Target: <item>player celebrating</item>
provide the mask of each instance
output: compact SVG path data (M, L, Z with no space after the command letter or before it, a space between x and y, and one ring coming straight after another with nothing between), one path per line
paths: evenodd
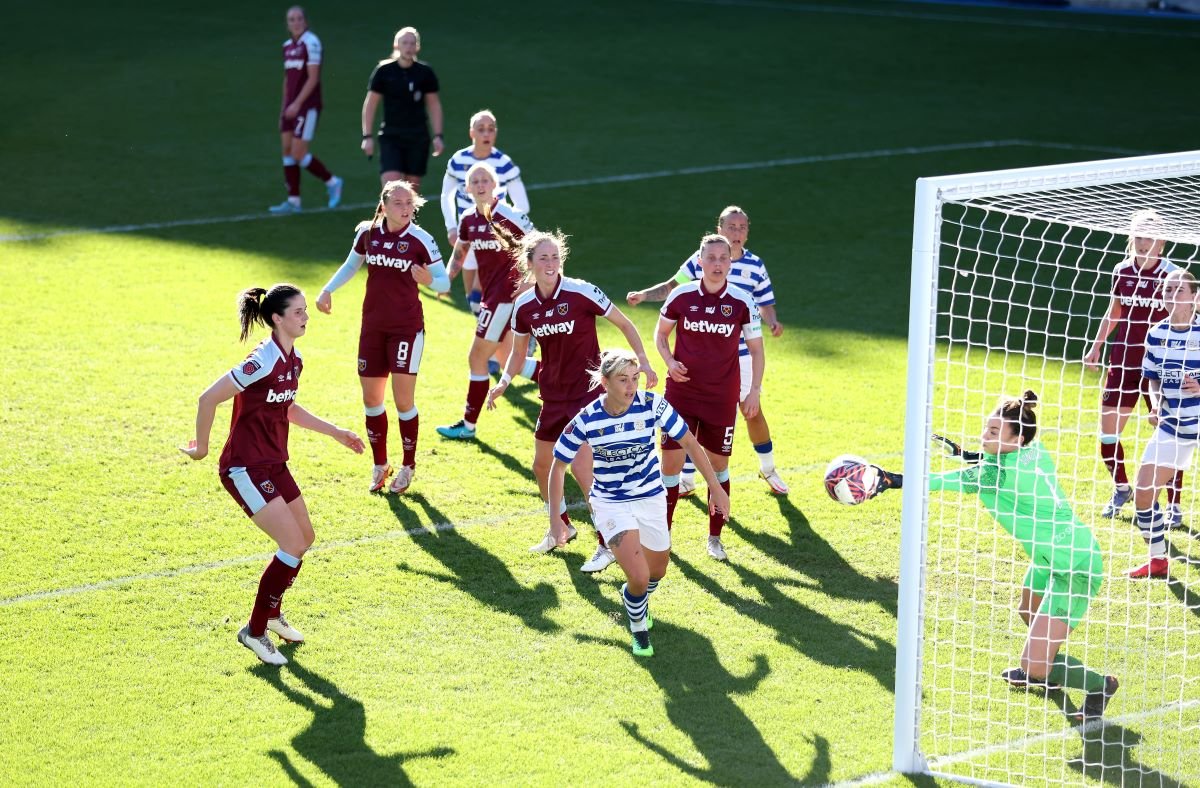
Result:
M1134 213L1131 222L1128 257L1114 270L1111 302L1083 363L1095 369L1100 363L1106 340L1116 331L1109 350L1108 365L1101 401L1100 442L1101 456L1114 481L1115 487L1112 497L1101 512L1102 517L1113 518L1134 495L1126 471L1121 434L1138 400L1144 398L1149 409L1152 405L1143 381L1142 368L1146 335L1150 328L1167 317L1162 295L1163 279L1178 267L1162 258L1163 241L1153 237L1161 222L1154 210L1141 210ZM1183 473L1180 469L1167 489L1169 508L1166 514L1167 524L1174 527L1182 522L1180 502Z
M438 434L446 438L469 440L476 437L476 425L490 387L488 360L503 346L506 358L512 343L509 326L517 290L523 278L511 254L523 236L534 228L527 217L502 201L497 195L498 183L496 174L488 163L478 162L468 172L467 181L474 205L462 214L448 275L452 280L463 267L468 252L475 254L483 295L474 338L469 354L469 382L463 418L451 425L436 427ZM536 380L537 362L530 357L523 366L523 374Z
M731 263L728 280L752 295L763 321L775 338L783 334L783 326L777 319L773 289L766 267L760 258L745 247L749 228L749 220L746 212L737 206L730 205L723 210L718 219L717 232L729 240L731 248ZM770 430L760 404L755 416L744 416L749 437L759 460L761 476L775 494L785 495L790 491L776 470ZM675 277L645 290L630 292L627 296L628 303L635 305L645 300L663 301L675 287L699 279L702 275L699 251L683 263ZM752 368L749 347L743 340L739 345L740 400L745 400L752 384ZM691 495L696 487L689 458L684 467L680 482L680 496Z
M675 288L662 306L656 332L656 346L665 363L669 377L664 396L681 415L707 453L723 491L730 493L728 468L739 401L739 345L744 340L749 350L751 362L751 383L739 405L747 420L757 416L764 364L759 312L750 294L728 282L732 245L723 235L712 234L702 237L699 254L702 278ZM685 454L677 442L666 435L663 440L663 470L667 496L668 525L672 524ZM710 514L707 550L711 557L723 561L728 558L720 537L726 519ZM669 345L672 330L677 332L673 353Z
M375 460L369 492L381 491L392 471L387 452L388 421L384 404L387 377L391 374L393 398L397 409L403 448L403 461L387 491L403 494L414 478L419 422L415 399L415 386L424 347L424 320L417 284L425 285L442 294L449 290L449 280L434 238L412 221L417 211L426 202L407 181L391 181L384 185L373 219L358 224L352 247L346 260L321 291L316 305L326 315L332 312L331 294L353 277L365 261L369 265L358 351L358 370L362 388L367 434Z
M504 394L513 376L527 363L522 354L530 335L540 344L543 361L538 380L542 405L536 425L533 468L543 500L549 501L548 482L554 447L565 426L600 393L590 372L600 364L600 354L596 330L596 317L604 317L620 330L634 352L650 389L657 384L657 376L651 367L637 329L600 289L585 281L561 275L569 250L562 232L551 234L535 230L523 237L518 254L525 275L532 275L534 286L521 294L515 303L511 323L514 339L506 370L488 395L488 409ZM591 452L586 449L575 455L571 468L584 493L592 486ZM582 572L600 572L616 559L598 530L599 545L593 557L580 568ZM543 540L531 548L532 553L547 553L559 544L549 530ZM557 511L572 540L576 536L561 499Z
M434 157L443 153L443 113L439 95L439 84L435 73L429 65L415 58L420 50L420 34L414 27L405 27L395 33L391 57L380 61L371 74L361 113L362 137L361 149L369 159L375 153L375 138L372 129L379 104L383 102L384 116L379 132L381 184L396 180L407 180L417 191L427 170L431 142L429 126L433 128L432 144Z
M1056 689L1064 686L1086 692L1086 699L1074 716L1083 721L1099 718L1118 687L1117 678L1098 674L1073 657L1058 653L1071 632L1082 620L1102 584L1104 572L1101 549L1091 529L1074 514L1057 480L1053 457L1034 441L1037 432L1035 392L1028 391L1020 398L1003 399L985 422L981 438L983 455L977 464L964 470L931 475L930 490L975 494L999 524L1017 539L1032 562L1025 575L1018 612L1029 628L1019 667L1004 671L1001 677L1014 686ZM902 486L902 476L881 471L879 491Z
M1200 321L1197 317L1197 281L1190 272L1176 268L1163 279L1162 295L1170 310L1167 318L1148 331L1142 370L1148 385L1151 403L1150 418L1156 429L1143 455L1134 496L1137 524L1149 547L1150 561L1126 573L1129 578L1166 578L1169 574L1166 531L1173 523L1157 509L1157 493L1189 465L1200 435Z
M329 172L323 163L309 152L309 145L313 139L322 105L320 81L322 46L317 36L308 29L305 11L299 5L288 9L286 19L290 36L283 44L284 79L280 126L284 175L288 195L285 201L268 209L273 214L295 213L301 211L300 182L300 168L304 168L324 182L328 196L328 208L337 207L342 197L343 180Z
M562 501L566 467L587 443L594 455L594 479L588 495L596 525L614 553L628 581L620 588L633 636L632 650L635 656L651 657L654 653L647 631L653 626L647 601L665 575L669 561L671 542L666 519L665 495L654 445L655 427L698 457L697 464L714 493L709 498L710 516L727 517L729 502L704 454L682 419L664 399L651 392L638 392L638 375L645 362L626 350L605 350L591 376L604 392L572 418L556 443L548 485L550 512L555 512ZM569 535L566 524L552 514L549 525L557 546L567 543Z
M287 642L303 642L304 636L288 623L281 610L282 598L301 568L302 558L316 536L302 495L287 466L289 423L328 435L359 454L365 450L361 438L313 415L295 401L303 362L294 344L305 332L308 318L305 297L293 284L278 284L269 290L250 288L239 296L240 339L244 342L257 322L272 331L241 363L215 381L199 398L195 437L183 451L196 461L208 455L210 434L218 404L234 398L230 431L218 463L222 484L253 522L278 544L278 550L261 577L249 622L238 632L237 640L266 664L281 665L288 661L276 648L267 633L268 629Z
M519 168L508 155L496 148L497 122L492 110L484 109L472 115L469 125L469 134L472 144L457 151L449 158L443 182L440 202L449 240L452 247L457 243L459 224L462 214L472 208L475 203L469 191L467 179L469 171L476 163L485 162L491 166L497 177L499 187L496 196L500 200L508 200L519 214L528 214L531 207ZM476 265L473 252L468 253L463 265L464 288L473 312L478 314L481 292L476 281ZM505 353L497 359L508 358Z

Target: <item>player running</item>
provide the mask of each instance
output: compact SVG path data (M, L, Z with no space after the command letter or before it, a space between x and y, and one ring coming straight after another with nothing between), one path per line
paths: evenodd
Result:
M717 232L729 240L731 247L731 265L728 280L751 294L763 321L775 338L783 334L783 326L777 319L773 289L765 264L759 257L745 247L749 228L747 212L732 204L723 210L718 219ZM760 474L775 494L785 495L790 491L776 469L770 430L761 406L753 417L744 415L747 432L759 460ZM694 281L703 276L698 251L685 261L674 278L640 291L627 293L628 304L635 305L644 301L663 301L676 286ZM740 399L745 400L752 383L752 366L748 345L743 341L739 344ZM695 484L691 460L687 458L680 481L680 496L693 495Z
M277 543L278 550L262 574L249 622L238 633L237 640L265 663L279 666L288 662L269 638L268 629L287 642L304 642L304 636L288 623L281 610L281 600L300 570L304 554L316 538L303 497L287 466L289 423L330 436L359 454L365 449L359 436L316 417L295 401L303 362L294 341L305 334L308 318L305 297L293 284L277 284L269 290L250 288L239 296L240 339L244 342L257 322L272 331L242 362L216 380L199 398L194 439L182 451L196 461L208 455L210 435L218 404L234 398L230 431L219 460L219 473L224 487L253 522Z
M480 161L472 166L467 175L468 188L474 201L472 207L462 214L449 269L451 281L462 270L467 254L475 254L483 296L473 340L469 353L469 381L463 418L455 423L435 428L440 436L452 439L471 440L476 437L477 423L490 387L488 362L498 350L503 350L506 360L513 345L510 326L516 293L523 279L512 253L526 233L533 231L533 225L526 216L502 201L498 195L498 178L489 164ZM536 359L528 358L522 368L522 374L536 381L538 370Z
M320 40L308 29L305 11L298 5L288 9L286 19L290 36L283 44L284 74L279 128L281 134L282 158L287 194L285 201L268 209L273 214L297 213L301 211L300 168L306 169L326 185L329 208L338 207L342 198L343 179L332 174L323 163L309 152L309 145L313 139L322 105L320 78L323 51Z
M1047 690L1065 687L1086 692L1085 703L1072 715L1082 722L1100 717L1119 685L1116 677L1095 673L1076 658L1058 653L1072 631L1082 620L1103 582L1102 551L1091 529L1076 516L1057 481L1053 457L1034 441L1037 430L1035 393L1027 390L1021 398L1003 399L985 421L981 440L983 453L975 465L964 470L930 475L930 490L975 494L999 524L1018 540L1031 562L1024 578L1018 612L1029 628L1019 667L1005 670L1000 676L1016 688L1039 687ZM902 487L903 476L881 471L879 491Z
M1140 210L1132 215L1128 255L1114 270L1111 302L1084 361L1091 368L1099 368L1106 340L1116 331L1109 348L1108 363L1101 400L1100 453L1115 485L1112 497L1101 512L1101 517L1114 518L1134 494L1127 475L1121 435L1130 416L1139 399L1144 399L1149 411L1153 407L1142 372L1146 336L1150 328L1167 317L1162 291L1163 281L1177 266L1162 258L1163 240L1154 237L1162 222L1154 210ZM1182 523L1181 496L1183 471L1179 470L1167 486L1168 509L1165 516L1169 526L1174 527Z
M403 449L402 464L387 490L392 493L404 493L414 478L419 421L414 392L424 346L424 319L417 285L427 285L441 294L449 290L449 280L434 238L412 221L425 201L407 181L391 181L385 184L372 219L358 224L351 250L343 264L328 282L317 299L317 309L329 315L332 310L332 293L351 279L366 261L368 268L358 352L358 366L366 418L366 429L374 460L370 492L382 491L392 471L387 448L388 421L384 404L387 379L390 373L393 397L397 410Z
M1197 281L1189 271L1178 269L1168 273L1162 284L1162 296L1169 309L1169 317L1150 329L1146 338L1142 371L1148 386L1151 404L1150 418L1156 429L1144 452L1134 495L1136 523L1149 547L1150 561L1126 573L1131 579L1168 578L1169 572L1166 532L1174 523L1174 518L1160 511L1157 504L1158 492L1170 484L1190 463L1200 435L1200 320L1197 316Z
M646 361L625 350L605 350L591 378L604 392L572 418L555 444L548 489L551 513L562 503L566 467L586 444L594 455L594 480L588 493L595 524L613 551L628 581L620 588L633 638L632 649L635 656L654 656L648 630L653 626L647 602L667 571L671 542L666 515L666 499L654 444L656 427L698 458L698 467L714 493L709 497L710 516L728 517L729 500L720 487L714 471L683 420L665 399L653 393L638 391L638 376ZM563 545L570 539L566 523L551 515L550 530L556 545Z
M562 269L569 253L565 237L560 231L553 234L535 230L524 237L517 253L524 275L532 275L534 286L521 294L515 303L511 323L514 339L506 370L488 395L487 405L490 410L507 389L512 378L527 362L522 352L530 335L540 344L543 361L538 380L542 405L536 425L533 468L542 498L548 502L548 481L555 444L567 423L600 393L591 372L601 362L595 320L603 316L624 335L646 376L648 389L657 385L657 376L651 367L637 329L599 288L585 281L562 276ZM571 467L582 491L588 491L592 484L591 454L586 448L575 456ZM591 559L580 567L582 572L600 572L616 559L598 530L599 545ZM549 530L544 538L530 549L533 553L547 553L559 545ZM568 542L576 536L561 498L557 513L567 529Z
M728 466L739 404L745 419L757 416L764 364L759 312L750 294L728 281L731 264L731 243L722 235L712 234L702 237L699 254L702 278L674 288L661 309L656 332L656 346L666 365L669 377L664 395L688 425L705 451L727 496L730 490ZM679 494L680 475L685 455L679 444L665 434L663 441L663 478L667 494L667 522L670 527ZM720 537L726 519L710 514L707 547L709 555L720 562L728 558ZM745 341L751 358L751 381L744 397L739 394L739 346ZM670 334L676 332L674 352L670 346Z

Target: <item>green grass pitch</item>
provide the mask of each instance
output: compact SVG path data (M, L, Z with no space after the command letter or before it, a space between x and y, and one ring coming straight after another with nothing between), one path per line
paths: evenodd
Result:
M325 110L313 149L345 181L348 209L268 220L265 207L283 198L276 125L284 4L63 3L8 8L1 57L0 350L0 782L11 785L293 782L299 784L820 784L890 777L900 505L896 495L853 510L832 503L819 485L825 462L848 450L897 467L901 461L913 180L923 176L1194 148L1200 120L1190 74L1200 23L893 2L802 3L762 0L384 6L313 2L308 18L326 47ZM702 508L681 502L672 568L654 600L656 657L643 663L630 656L615 568L594 579L576 571L591 553L590 527L567 549L546 559L526 553L545 528L529 466L537 393L522 385L481 422L480 444L447 444L432 429L460 417L472 323L463 303L425 301L428 339L417 395L423 425L415 486L401 499L366 496L369 462L312 433L293 432L292 463L319 536L286 606L309 639L284 670L266 669L235 642L271 546L220 489L213 458L192 465L174 448L192 435L196 396L242 356L232 304L239 289L290 279L316 297L378 193L377 173L358 151L358 115L369 72L399 26L415 24L441 81L449 149L465 145L468 115L485 106L499 115L499 145L522 166L536 224L572 234L568 272L594 281L615 299L670 276L725 204L740 203L753 218L749 246L768 262L786 334L767 341L766 411L790 497L770 496L739 426L727 565L706 558ZM1200 742L1163 740L1133 721L1098 741L1041 743L1040 780L1123 784L1200 783L1173 760ZM300 346L308 369L301 399L313 412L362 431L354 358L363 276L336 294L333 316L314 314ZM1152 620L1172 627L1161 648L1194 677L1200 640L1194 568L1176 589L1148 590ZM985 657L957 711L978 713L1001 742L1067 724L1039 697L1012 700L1009 719L970 700L997 696ZM1062 470L1077 501L1103 499L1103 469L1092 458L1089 413L1061 415L1053 441L1087 458ZM984 533L969 549L986 571L1009 582L1020 563L969 503L942 500ZM1017 650L1013 585L998 585L994 608L953 612ZM1150 675L1130 678L1121 692L1197 697L1195 681L1173 690ZM1103 540L1119 559L1133 556L1134 532L1114 527ZM648 304L628 311L649 342L656 311ZM306 205L323 203L321 185L304 174ZM1106 609L1091 630L1098 639L1121 618ZM427 206L422 223L441 239L438 207ZM426 194L437 189L444 160L432 160ZM1008 754L982 756L995 780ZM126 232L76 232L120 225L156 225ZM961 716L934 721L951 738ZM1095 376L1053 375L1094 387ZM218 447L228 409L213 428Z

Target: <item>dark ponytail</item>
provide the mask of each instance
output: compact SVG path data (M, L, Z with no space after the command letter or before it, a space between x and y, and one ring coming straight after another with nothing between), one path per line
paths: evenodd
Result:
M1034 440L1037 430L1037 422L1035 408L1038 402L1038 396L1033 390L1026 390L1020 398L1004 398L998 405L995 412L1015 432L1021 437L1023 447L1028 445Z
M240 341L246 341L256 322L272 330L275 328L272 317L276 315L284 316L289 301L294 297L301 294L301 290L293 284L281 283L275 285L269 290L257 287L248 288L239 295L238 302L239 323L241 328Z

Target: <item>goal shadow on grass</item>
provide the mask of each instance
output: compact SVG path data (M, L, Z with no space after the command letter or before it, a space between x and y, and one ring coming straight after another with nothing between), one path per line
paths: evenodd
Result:
M367 784L409 786L413 784L403 768L405 762L421 758L441 758L457 753L450 747L436 747L424 751L386 755L376 752L366 741L366 711L361 701L340 691L335 684L301 665L294 655L285 669L261 664L251 669L253 673L279 691L287 700L311 713L313 718L309 726L292 739L292 746L296 754L316 767L337 785L358 785ZM313 785L301 773L285 751L273 750L268 753L279 764L293 784L301 786ZM307 692L290 686L283 680L283 672L289 673L299 681Z
M1142 740L1141 734L1117 724L1106 723L1098 729L1083 733L1084 748L1081 757L1069 760L1068 766L1089 779L1116 786L1151 785L1163 788L1181 788L1186 784L1154 768L1138 762L1133 750Z
M397 564L398 570L415 574L452 585L494 611L519 618L526 627L536 631L546 633L559 631L559 625L547 616L548 611L559 608L558 594L552 584L543 581L532 587L525 587L515 578L505 562L472 542L456 529L449 528L414 534L411 542L445 566L449 574L428 571L411 566L404 562ZM405 507L406 502L416 503L423 511L422 522L448 523L452 520L427 501L421 493L389 497L389 503L403 524L411 517L413 511Z

